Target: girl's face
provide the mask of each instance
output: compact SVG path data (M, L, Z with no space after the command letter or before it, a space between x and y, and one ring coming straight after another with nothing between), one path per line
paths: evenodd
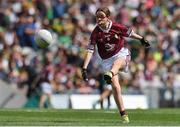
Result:
M108 20L108 19L105 13L101 11L98 11L96 14L96 21L98 25L102 28L106 28L106 27Z

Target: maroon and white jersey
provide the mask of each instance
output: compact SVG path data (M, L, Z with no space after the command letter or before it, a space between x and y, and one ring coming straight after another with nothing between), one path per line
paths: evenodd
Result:
M110 24L107 30L103 30L98 26L97 25L91 34L90 38L90 42L88 46L88 50L94 50L95 46L96 45L97 45L98 51L99 54L102 59L106 59L111 57L120 51L121 48L124 47L124 37L129 37L132 31L133 30L121 24L113 22L110 22Z

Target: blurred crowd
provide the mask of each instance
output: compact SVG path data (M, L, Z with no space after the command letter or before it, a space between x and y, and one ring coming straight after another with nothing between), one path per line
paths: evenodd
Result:
M87 45L89 41L89 37L96 23L94 14L97 8L101 6L107 6L111 11L111 19L128 26L132 27L134 31L144 36L151 43L151 47L149 50L145 50L138 41L129 39L127 38L126 46L131 50L132 60L130 64L130 73L121 75L122 84L124 93L133 94L143 93L143 88L148 86L169 88L172 89L180 87L180 9L180 0L0 0L0 79L1 79L19 88L28 87L27 97L29 97L36 93L38 88L43 93L49 94L56 93L82 93L80 94L102 93L104 82L102 78L102 73L100 64L101 62L97 53L94 55L88 68L89 83L87 83L82 80L81 73L81 68ZM51 31L54 41L48 49L41 49L35 44L34 35L37 30L42 28Z

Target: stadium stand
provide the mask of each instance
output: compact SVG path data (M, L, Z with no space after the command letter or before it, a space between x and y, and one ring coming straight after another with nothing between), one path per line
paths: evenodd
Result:
M50 86L47 88L52 88L52 94L64 94L68 95L77 94L98 94L102 93L104 85L100 64L101 60L97 59L99 56L95 55L88 69L89 77L90 79L88 83L82 81L80 70L83 60L84 52L89 41L90 32L91 32L95 25L94 12L100 6L108 6L112 13L112 19L129 26L133 26L134 31L143 35L149 40L152 46L150 50L147 51L140 47L137 41L127 39L127 45L131 52L132 56L131 66L128 79L121 79L123 83L123 93L125 94L135 95L139 94L147 96L149 105L147 106L150 108L165 107L170 105L168 104L159 103L164 100L164 92L167 98L172 94L171 107L179 107L180 98L178 98L179 93L177 89L180 89L180 35L179 31L180 27L180 7L180 1L176 0L106 0L82 0L77 2L76 0L1 0L0 4L0 78L9 88L2 87L2 96L0 96L5 98L15 96L13 95L7 95L7 93L12 93L9 86L14 85L20 90L27 88L26 97L21 103L22 104L26 99L29 100L24 107L39 107L39 102L38 101L42 94L42 90L44 82L49 83ZM36 46L34 39L34 32L40 28L49 29L52 33L55 41L49 49L41 49ZM169 90L173 92L167 93L166 90ZM37 100L31 103L30 102L31 100ZM22 105L18 105L19 107L23 107ZM4 93L4 90L9 91Z

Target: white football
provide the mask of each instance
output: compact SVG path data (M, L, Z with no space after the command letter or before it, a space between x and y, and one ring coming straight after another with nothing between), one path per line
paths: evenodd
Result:
M38 30L35 34L35 40L37 45L41 48L46 48L51 44L53 40L52 35L48 30L44 29L42 29Z

